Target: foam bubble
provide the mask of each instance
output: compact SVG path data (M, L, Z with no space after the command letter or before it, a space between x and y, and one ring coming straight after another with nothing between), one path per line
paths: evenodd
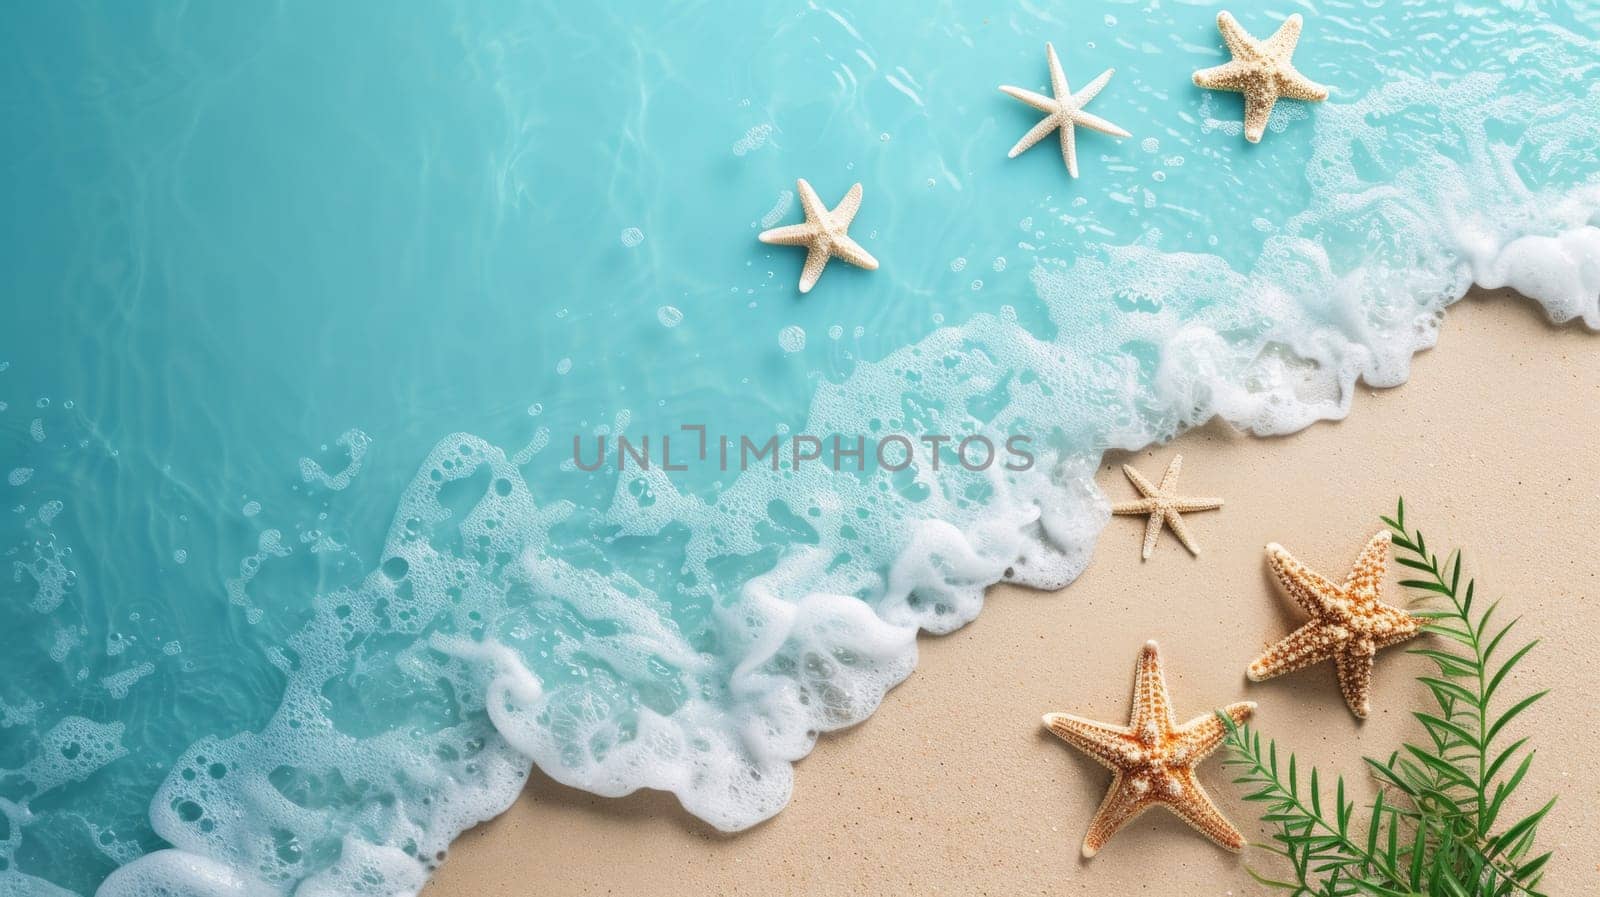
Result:
M778 339L779 345L786 354L792 354L802 351L806 344L806 331L797 325L787 325L779 332Z

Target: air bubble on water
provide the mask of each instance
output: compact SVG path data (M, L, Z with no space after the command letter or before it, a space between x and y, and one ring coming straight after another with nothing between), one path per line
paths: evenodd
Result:
M536 417L540 415L544 409L541 402L533 402L527 409L527 414L530 416Z
M1108 14L1104 16L1104 24L1108 27L1113 27L1117 25L1117 19L1112 15Z
M180 565L186 564L189 555L185 549L180 548L173 552L173 558L174 562Z
M680 324L683 318L683 312L679 309L670 305L663 305L657 309L657 320L663 327L672 328Z
M1152 173L1152 179L1158 182L1164 182L1166 179L1166 172L1158 170L1153 172Z
M737 140L732 144L732 153L736 156L743 156L750 152L761 148L767 144L769 136L773 129L773 125L764 123L751 127Z
M959 272L965 269L968 261L963 257L958 257L950 262L949 267L952 272Z
M865 327L858 325L853 329L852 336L859 339L865 334Z
M931 177L926 179L925 185L929 188L932 188L936 186L936 179Z
M935 325L942 325L945 320L944 314L936 312L932 316L932 320Z
M1148 137L1141 141L1140 147L1144 152L1153 154L1159 151L1160 145L1159 140L1154 137Z
M788 212L794 199L793 191L781 190L778 195L773 205L760 219L761 226L770 228L778 223Z
M779 332L778 339L779 345L786 354L791 354L799 352L805 348L806 342L806 334L803 328L796 325L788 325Z
M246 502L242 508L242 515L248 518L252 518L258 515L262 508L261 504L257 501L252 500Z
M1033 224L1033 219L1030 215L1020 220L1018 225L1020 230L1027 231L1032 230Z
M837 340L841 338L843 334L843 329L841 325L835 324L830 326L827 332L830 339Z
M992 270L997 273L1005 271L1007 266L1007 260L1003 257L996 257L992 263Z
M36 442L44 442L46 437L43 422L41 418L36 418L31 421L29 430L31 438Z
M983 285L983 281L980 279L976 279L971 282L970 287L972 291L978 291L982 289Z
M891 136L888 132L884 132L879 135L880 142L890 142Z
M555 372L560 376L564 376L571 371L573 364L572 360L568 357L564 357L558 361L555 368Z
M33 468L20 467L12 469L7 478L9 484L14 487L18 487L24 485L32 478L34 472Z
M626 228L621 232L620 239L623 246L631 249L641 244L644 239L644 233L637 227L630 226Z
M41 397L37 399L35 404L37 408L42 409L49 407L50 403L50 399L47 397Z

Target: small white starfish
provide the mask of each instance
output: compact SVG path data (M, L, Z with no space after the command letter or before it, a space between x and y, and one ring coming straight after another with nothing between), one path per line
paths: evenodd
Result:
M1180 513L1217 509L1224 503L1221 498L1186 498L1178 496L1175 491L1182 463L1182 455L1175 455L1158 486L1154 486L1131 465L1123 465L1124 473L1144 497L1133 501L1114 504L1111 509L1113 514L1148 514L1148 519L1141 557L1147 561L1152 555L1164 522L1191 554L1198 555L1199 549L1182 518Z
M1107 85L1115 69L1107 69L1076 94L1072 93L1052 45L1046 44L1053 99L1019 87L1002 85L999 90L1045 113L1046 117L1025 134L1008 153L1008 158L1014 158L1033 146L1054 130L1059 128L1062 154L1071 177L1078 177L1074 130L1075 125L1121 138L1132 136L1127 131L1082 109Z
M808 250L799 284L799 292L808 293L816 283L830 258L835 257L867 270L876 270L880 265L873 256L847 235L847 229L860 208L863 192L861 183L854 184L838 205L832 211L826 208L815 191L805 179L797 179L797 190L806 219L805 223L774 228L762 232L757 236L761 242L778 245L806 245Z

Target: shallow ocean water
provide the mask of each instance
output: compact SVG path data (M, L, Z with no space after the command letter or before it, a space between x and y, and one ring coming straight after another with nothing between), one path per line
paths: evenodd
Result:
M1224 60L1212 4L1144 1L966 10L955 5L441 3L395 15L379 4L92 4L14 9L0 38L6 204L0 347L0 894L382 894L414 891L459 831L509 804L532 762L562 781L605 794L664 787L713 825L740 829L782 809L797 760L820 732L861 721L915 664L915 631L948 632L974 617L991 582L1063 586L1082 569L1107 511L1089 476L1103 450L1148 445L1216 415L1269 434L1344 414L1356 379L1394 385L1469 284L1517 286L1557 318L1600 327L1600 15L1587 3L1241 2L1228 7L1260 38L1293 10L1308 17L1295 64L1334 92L1321 106L1281 102L1262 145L1242 141L1239 98L1193 88L1189 73ZM663 471L660 437L692 446L690 424L737 438L910 435L1029 437L1031 469L967 471L949 447L906 468L832 471L822 462L724 470L711 458ZM1125 141L1079 131L1080 179L1068 179L1052 138L1012 161L1005 152L1038 117L995 86L1047 87L1044 42L1052 40L1074 87L1117 68L1091 110L1133 132ZM858 180L866 196L851 233L883 262L875 273L834 262L809 296L795 293L802 251L757 243L761 228L798 220L797 176L834 204ZM619 434L657 446L650 471L574 466Z

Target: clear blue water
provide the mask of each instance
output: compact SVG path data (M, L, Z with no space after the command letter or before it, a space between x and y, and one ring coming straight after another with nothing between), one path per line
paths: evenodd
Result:
M1296 65L1334 90L1328 104L1281 103L1262 145L1242 141L1240 98L1193 88L1189 73L1224 60L1212 4L1143 1L966 10L925 4L440 3L394 11L377 3L31 5L9 9L0 52L4 204L0 250L0 894L410 893L461 829L505 807L534 762L557 779L604 794L665 787L714 825L740 829L777 812L816 733L860 721L915 664L915 631L947 632L972 618L993 581L1063 586L1086 562L1106 509L1089 477L1102 451L1159 441L1217 414L1264 434L1344 414L1356 378L1393 385L1470 283L1518 286L1560 319L1600 326L1600 13L1585 3L1240 2L1229 8L1261 38L1292 10L1307 16ZM908 471L803 469L585 471L571 464L573 438L679 434L686 423L727 435L1029 435L1038 458L1031 470L973 472L923 456ZM1014 161L1005 152L1038 117L995 87L1045 88L1048 39L1074 85L1118 69L1091 109L1134 133L1126 140L1079 132L1081 179L1069 180L1051 139ZM798 220L797 176L833 203L859 180L866 196L851 233L883 262L875 273L835 262L803 300L795 291L803 252L756 242L759 229Z

